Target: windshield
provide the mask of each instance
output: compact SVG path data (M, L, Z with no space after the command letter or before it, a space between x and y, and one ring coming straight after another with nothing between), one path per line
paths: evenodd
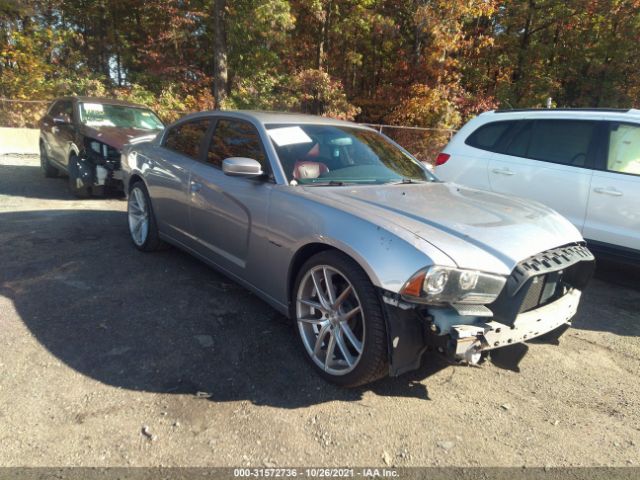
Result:
M150 110L142 108L108 104L90 103L80 103L80 119L83 124L92 127L100 127L104 126L148 130L159 130L165 128L160 119Z
M283 125L272 124L265 126L289 181L294 181L300 184L376 184L415 181L432 181L436 178L417 160L399 148L377 132L361 128L341 126L305 124Z

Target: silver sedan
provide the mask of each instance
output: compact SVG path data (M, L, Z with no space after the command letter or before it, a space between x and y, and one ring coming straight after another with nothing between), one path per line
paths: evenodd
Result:
M440 182L426 167L393 141L373 130L356 124L312 116L258 112L211 111L185 116L151 141L136 142L123 148L122 158L130 235L137 249L153 252L166 242L185 250L236 280L292 319L307 357L319 374L340 385L355 386L417 368L423 352L432 347L459 361L478 362L482 352L550 333L559 335L570 323L595 262L578 231L564 218L540 204Z

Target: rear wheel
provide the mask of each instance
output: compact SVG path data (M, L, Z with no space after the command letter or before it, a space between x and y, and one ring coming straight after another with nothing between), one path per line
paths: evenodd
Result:
M147 189L143 182L138 181L131 186L128 199L128 223L130 235L134 244L139 250L148 252L157 250L164 246L164 242L160 239L156 221Z
M380 302L375 288L363 270L352 260L344 254L334 251L325 251L314 256L303 265L294 286L295 302L292 313L303 347L312 364L325 379L342 386L353 387L375 381L388 372L387 348L387 336Z
M44 143L40 141L40 165L42 170L45 177L50 178L54 178L58 176L58 171L55 167L50 164Z

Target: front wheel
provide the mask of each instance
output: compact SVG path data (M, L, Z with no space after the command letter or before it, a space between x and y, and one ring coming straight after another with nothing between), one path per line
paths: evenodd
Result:
M303 347L312 364L325 379L342 386L353 387L374 381L385 375L388 370L387 347L387 335L382 310L377 292L365 272L349 257L337 251L325 251L314 256L305 263L298 274L294 288L295 303L292 307L292 313Z

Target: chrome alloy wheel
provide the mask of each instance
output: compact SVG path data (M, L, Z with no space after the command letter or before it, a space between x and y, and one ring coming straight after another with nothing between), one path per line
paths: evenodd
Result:
M364 313L355 289L345 275L335 268L327 265L318 265L310 269L305 275L300 283L296 298L296 316L299 332L305 347L312 360L323 370L332 375L344 375L350 372L356 367L362 356L365 339Z
M149 211L144 192L139 187L134 187L130 193L128 203L128 221L130 233L134 243L138 246L142 246L146 241L149 230Z

